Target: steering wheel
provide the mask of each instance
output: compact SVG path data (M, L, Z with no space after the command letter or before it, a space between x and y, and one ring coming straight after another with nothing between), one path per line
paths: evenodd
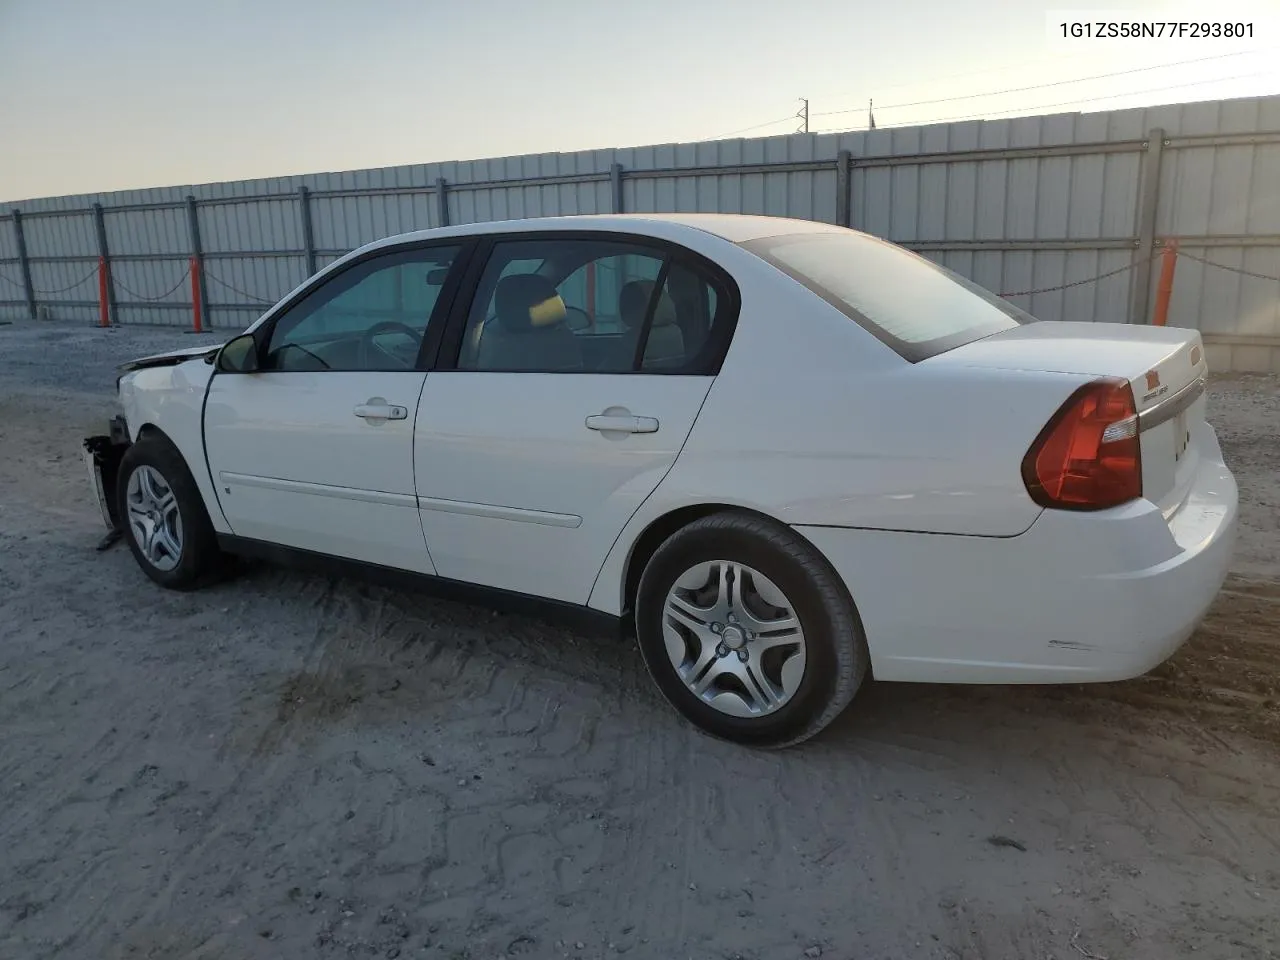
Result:
M382 321L368 328L363 334L360 341L360 354L361 366L367 369L373 369L369 361L369 351L376 348L380 354L394 360L398 359L387 351L380 348L373 342L376 337L384 333L395 332L401 333L409 337L415 345L415 354L420 350L424 335L406 324L396 321Z

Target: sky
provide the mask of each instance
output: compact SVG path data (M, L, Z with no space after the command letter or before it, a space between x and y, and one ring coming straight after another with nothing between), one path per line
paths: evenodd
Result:
M801 97L809 100L810 130L864 129L871 97L878 127L951 119L1090 110L1280 93L1280 3L1097 0L1076 6L1031 0L444 0L0 0L0 198L22 198L496 156L795 133ZM1253 39L1064 39L1055 24L1070 20L1206 21L1253 22Z

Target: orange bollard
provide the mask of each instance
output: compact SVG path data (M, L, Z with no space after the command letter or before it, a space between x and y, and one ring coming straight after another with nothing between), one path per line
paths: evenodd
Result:
M107 304L107 257L98 257L98 327L111 327L111 312Z
M191 257L189 261L189 270L191 278L191 285L193 309L193 333L203 333L201 306L200 274L199 263L196 257Z
M1157 292L1154 315L1152 321L1153 325L1166 326L1176 266L1178 247L1177 240L1171 240L1166 243L1162 252L1161 270Z

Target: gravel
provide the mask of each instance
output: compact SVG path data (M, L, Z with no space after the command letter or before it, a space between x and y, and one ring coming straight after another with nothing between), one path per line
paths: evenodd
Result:
M1242 526L1235 573L1197 636L1169 663L1139 681L1083 687L958 687L870 684L826 734L798 750L749 752L696 734L662 703L631 644L590 639L536 622L361 584L257 566L220 587L184 596L159 590L141 575L125 548L94 552L102 531L79 460L79 439L109 416L116 361L216 339L160 330L17 324L0 328L0 851L0 958L271 958L576 956L796 958L818 956L896 958L1273 957L1280 940L1280 389L1274 378L1229 378L1212 384L1211 414L1242 490Z

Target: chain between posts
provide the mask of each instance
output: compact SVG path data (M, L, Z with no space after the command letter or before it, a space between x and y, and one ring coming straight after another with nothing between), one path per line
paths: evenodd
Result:
M60 288L45 290L33 288L33 293L46 296L51 296L67 292L80 286L97 275L99 269L96 263L93 268L81 278L66 286Z
M1274 276L1260 273L1215 262L1204 257L1188 253L1184 250L1178 249L1178 256L1223 270L1258 279L1280 282L1280 276Z
M155 296L142 295L125 285L113 271L113 279L116 286L138 300L148 302L156 302L164 299L178 290L189 275L190 271L189 266L171 287L164 292ZM125 303L118 306L129 306Z
M1125 273L1136 268L1142 264L1150 261L1153 257L1145 257L1116 269L1083 279L1053 286L1028 290L1009 292L1001 292L998 296L1005 297L1027 296L1043 293L1060 291L1095 282Z
M254 302L266 305L273 305L277 300L269 299L265 299L249 293L221 279L209 271L206 263L203 272L205 277L217 284Z

